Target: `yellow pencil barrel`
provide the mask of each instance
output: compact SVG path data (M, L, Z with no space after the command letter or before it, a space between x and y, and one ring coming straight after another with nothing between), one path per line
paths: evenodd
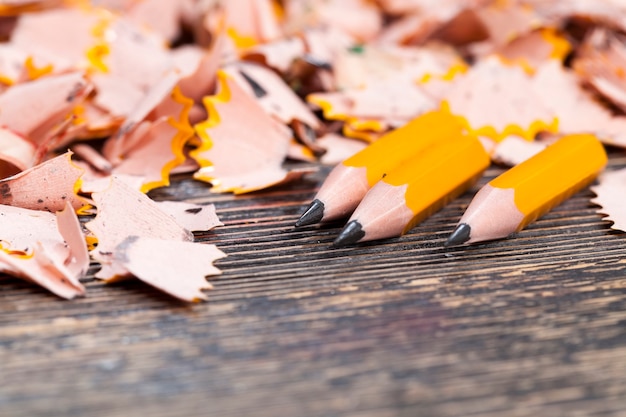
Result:
M387 183L394 186L407 185L404 197L406 206L414 213L413 219L404 227L403 234L424 220L471 187L481 176L490 163L490 158L478 138L472 134L457 134L442 139L441 143L433 147L421 158L414 164L407 164L399 167L382 180Z
M578 134L563 137L539 153L505 172L488 183L477 192L446 243L446 247L504 238L520 230L587 185L593 180L607 163L607 157L603 146L596 137L586 134Z
M367 147L344 161L343 164L350 167L366 167L367 182L371 186L381 179L387 172L413 155L429 147L434 143L453 134L460 134L464 128L457 118L448 112L438 110L423 114L399 128L392 131Z
M587 134L577 134L563 137L535 156L510 169L490 182L491 186L502 189L513 188L515 204L524 217L518 228L520 230L587 185L594 179L607 163L607 157L604 147L595 136Z

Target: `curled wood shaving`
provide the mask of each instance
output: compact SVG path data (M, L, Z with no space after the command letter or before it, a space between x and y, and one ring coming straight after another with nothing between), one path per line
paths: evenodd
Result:
M605 219L613 222L612 228L621 231L626 232L626 199L623 198L626 194L626 169L603 172L598 180L598 184L591 187L591 189L597 196L590 201L602 207L596 210L598 213L603 214Z

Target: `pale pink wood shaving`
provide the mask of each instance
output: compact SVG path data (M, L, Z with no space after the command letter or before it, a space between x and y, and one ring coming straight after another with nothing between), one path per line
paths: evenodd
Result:
M35 157L36 163L40 163L47 158L52 156L52 152L56 150L61 151L67 150L67 145L75 140L74 134L76 126L75 122L76 118L74 111L69 115L62 119L59 123L44 125L32 132L29 138L39 145Z
M73 153L99 172L107 174L111 172L113 167L110 162L105 158L93 147L84 143L77 143L71 146L71 149Z
M491 159L496 163L507 166L514 166L533 156L545 148L547 144L543 142L526 140L517 136L508 136L497 144L491 152Z
M112 35L109 48L110 52L106 56L105 63L108 73L125 79L144 91L148 91L168 73L174 70L174 62L161 37L151 32L144 30L122 17L114 20L108 28Z
M271 68L273 68L283 73L287 71L294 60L303 56L306 51L305 43L301 37L297 36L282 38L270 42L257 45L243 52L243 59L259 62Z
M432 6L432 3L429 5L427 1L421 0L379 0L378 2L382 10L392 15L399 15L413 13L417 13L421 12L424 7Z
M96 277L104 279L113 279L115 275L106 275L107 270L104 266L111 263L112 258L115 254L116 247L129 236L146 237L168 240L183 241L193 241L192 233L176 222L174 218L161 210L149 197L119 180L113 177L108 188L104 191L92 193L92 198L98 210L96 217L84 226L98 238L98 246L90 252L92 257L102 263L103 269L97 273ZM115 273L121 273L117 269Z
M27 73L24 64L28 57L28 54L11 43L2 43L0 46L0 81L4 84L10 85L27 79Z
M288 158L297 161L312 162L316 162L318 159L311 150L310 148L294 140L290 142L290 143L287 155Z
M0 250L0 269L9 274L17 276L33 282L47 289L53 293L63 298L70 299L83 295L86 291L80 283L79 286L69 283L73 275L61 265L56 265L45 247L39 242L34 242L32 248L32 256L25 258L12 255Z
M83 174L81 178L79 192L83 194L90 194L93 192L102 191L110 185L110 174L102 172L93 167L89 162L79 157L80 158L74 161L75 165L83 170ZM82 211L89 211L88 206Z
M0 128L0 179L16 174L33 166L35 162L36 152L37 148L34 144L25 138L5 128Z
M626 85L622 76L626 70L626 40L623 36L619 36L604 29L599 28L592 31L586 38L583 44L579 49L573 67L583 80L592 86L602 95L624 110L626 109Z
M466 73L456 78L445 99L452 113L464 117L472 130L481 130L481 134L501 136L506 134L509 129L514 128L529 135L534 136L534 130L538 130L554 124L554 115L550 108L544 104L533 88L532 80L520 67L504 65L497 57L490 57L480 61ZM490 128L490 132L483 131Z
M212 289L212 285L206 280L206 276L222 274L220 270L212 264L216 260L227 256L214 245L197 243L165 240L134 236L126 239L116 247L115 261L120 264L137 278L171 295L184 301L193 302L207 299L206 295L201 290Z
M353 90L346 92L346 96L354 103L350 111L350 115L359 118L380 118L384 120L403 120L406 122L428 111L436 109L440 104L423 91L415 82L411 83L405 83L389 81L371 84L366 89L360 90Z
M125 14L125 15L139 27L144 27L159 34L164 39L170 42L176 39L180 32L180 22L182 18L183 8L184 1L178 0L143 0L136 2L132 2L130 7Z
M536 97L557 117L559 132L563 134L586 133L594 134L605 143L622 147L626 147L626 117L613 116L609 110L598 102L592 95L581 87L575 74L561 66L558 61L548 61L538 69L532 81L532 85Z
M450 37L450 30L447 30L446 36L449 41L451 39L460 44L468 41L464 38L474 39L476 30L485 31L481 24L478 28L475 24L468 25L468 21L464 19L467 15L466 11L474 10L483 5L489 3L490 0L470 0L461 2L456 0L441 0L437 1L427 0L399 1L395 0L389 1L382 0L382 8L393 14L397 14L401 17L387 25L378 39L380 42L398 44L421 44L440 35L442 30L451 28L460 33L455 33Z
M440 16L449 18L457 14L463 8L473 9L490 2L483 0L466 0L462 2L455 0L377 0L383 10L393 15L406 14L416 14L425 13L429 11L437 12Z
M53 65L55 71L59 72L77 68L78 63L84 64L85 52L97 42L92 33L92 29L107 16L90 10L75 8L61 8L37 13L28 13L20 16L11 37L11 43L30 56L34 56L40 63Z
M178 70L181 74L181 78L178 84L183 95L197 102L201 101L202 97L211 94L215 87L217 71L221 63L220 55L224 45L223 38L221 35L209 50L193 45L183 46L172 51L172 57Z
M207 136L210 146L208 150L194 153L193 157L200 161L210 161L211 165L202 168L194 174L195 178L213 183L212 191L242 193L261 189L282 182L289 173L281 166L288 151L291 135L287 128L268 115L262 107L240 87L236 81L225 73L220 74L220 90L222 96L228 91L229 96L226 101L213 100L220 119L215 124L210 118L208 124L202 123L195 126L198 134ZM246 124L241 122L241 115L245 115Z
M337 164L351 156L364 148L368 145L367 142L360 140L348 138L334 133L329 133L318 138L317 143L321 146L327 149L327 151L320 159L321 162L328 165L333 165Z
M91 195L98 209L98 213L95 219L87 223L86 227L97 236L99 243L99 252L117 245L129 235L181 241L193 241L193 234L175 221L175 219L160 209L157 204L144 194L130 187L114 177L110 180L110 187L103 191Z
M156 203L143 194L126 185L114 177L108 190L91 195L99 210L95 219L85 225L98 238L98 245L91 253L92 257L101 262L102 268L95 276L110 282L131 274L141 280L185 301L195 301L207 298L200 290L212 288L205 278L208 275L220 274L219 270L212 265L212 261L226 256L213 245L193 243L193 235L172 216L169 212L178 212L177 218L181 218L181 209L188 216L201 216L205 218L200 223L186 219L182 222L195 227L214 227L217 220L211 207L178 203L170 204Z
M226 66L223 70L231 76L238 82L240 87L246 91L252 97L254 97L269 114L274 116L283 123L288 124L294 120L299 120L316 129L320 127L319 121L313 113L283 80L272 70L254 63L247 63L242 61ZM255 82L264 90L265 94L261 97L257 97L253 89L242 73L243 73Z
M66 259L65 264L69 272L78 278L84 277L89 267L90 261L89 254L85 240L85 235L75 211L67 202L65 209L56 212L56 220L58 229L70 251L70 256Z
M163 97L158 105L146 115L146 119L140 122L126 134L118 135L109 138L105 144L104 150L113 167L111 172L116 175L141 178L140 188L144 193L153 188L169 185L169 178L171 170L176 166L184 162L187 156L184 152L185 145L194 135L193 128L187 118L193 102L181 95L176 86L170 93Z
M216 213L214 204L202 205L184 202L172 201L162 201L156 202L158 207L163 211L173 217L179 225L190 231L207 231L219 226L223 226Z
M310 94L306 100L322 107L326 118L343 120L350 116L362 119L380 119L383 123L401 125L427 111L437 108L442 95L449 87L450 82L445 82L446 88L438 91L430 86L454 67L463 67L461 59L452 49L443 47L391 47L367 46L360 50L338 54L334 64L335 74L338 85L343 91Z
M52 212L64 209L67 201L75 210L81 207L86 203L76 193L78 183L83 171L71 162L71 151L51 159L13 176L0 181L0 204L11 205L36 210L44 210Z
M216 42L220 43L220 59L224 62L228 62L239 59L240 55L245 49L238 48L235 41L237 35L236 30L226 24L226 11L221 7L215 7L211 8L209 12L204 13L207 6L211 7L207 2L198 2L193 9L198 16L194 22L193 27L195 27L195 35L198 44L204 47L211 47L215 46ZM243 37L247 47L257 43L255 39Z
M364 119L380 118L384 123L401 125L427 111L437 108L442 94L448 90L431 88L432 84L455 66L462 66L460 57L450 48L436 46L422 47L382 47L373 45L339 54L333 65L337 86L340 91L323 93L313 93L306 97L308 101L322 107L326 118L343 120L349 117Z
M592 76L587 79L600 93L622 109L626 109L626 90L622 82L623 81L606 78L602 76Z
M78 160L74 163L85 171L81 178L80 187L80 193L89 194L105 191L111 185L111 173L105 173L97 170L86 161ZM129 187L136 190L141 190L144 179L143 177L130 175L116 174L115 176L117 180L123 182ZM91 210L87 207L82 211L95 213L95 210Z
M593 99L591 95L580 87L577 77L558 62L545 62L537 71L532 80L533 91L540 99L559 119L559 130L565 133L588 132L596 126L601 125L611 117L610 112Z
M605 124L607 125L595 130L596 134L601 141L606 144L623 148L626 148L626 117L622 116L612 118Z
M239 37L249 38L257 42L262 43L270 41L277 38L282 35L282 31L278 22L278 18L274 12L271 0L229 0L220 3L224 9L226 18L226 27L228 31Z
M177 135L178 129L165 118L161 118L153 122L149 122L149 128L142 137L138 139L134 146L125 153L119 163L114 166L112 173L116 175L121 174L140 177L142 178L142 184L146 184L167 181L170 179L164 177L163 168L176 157L173 152L172 147L173 138ZM168 171L165 175L169 175Z
M592 1L582 0L557 1L539 0L524 0L519 2L533 9L546 20L550 21L555 26L561 24L569 18L576 16L584 17L586 19L612 27L620 28L622 31L626 30L626 4L620 0L596 0Z
M307 54L317 61L322 62L333 62L336 56L344 51L348 48L353 47L357 42L352 36L338 29L331 26L320 27L307 27L296 33L303 38Z
M441 26L443 22L439 17L432 13L430 14L411 14L403 16L384 27L377 39L380 44L397 44L408 45L421 44Z
M48 241L62 243L63 239L60 234L57 225L55 214L50 212L27 209L19 207L0 204L0 238L0 242L3 248L14 251L27 252L32 248L33 241Z
M21 277L45 287L52 292L64 298L73 298L84 293L84 288L78 279L82 277L86 271L81 252L86 246L84 241L80 242L71 237L71 241L66 241L67 236L76 234L75 225L71 225L71 216L76 217L71 207L67 206L67 211L60 215L62 219L58 224L58 217L51 213L10 206L0 205L0 238L3 250L0 250L0 270L7 273Z
M73 72L65 74L45 77L26 83L18 84L9 88L0 95L0 125L5 126L18 133L23 135L36 142L41 141L49 130L66 118L73 108L83 100L91 90L91 85L85 78L83 72Z
M341 90L365 88L371 84L383 82L416 83L428 77L435 77L445 75L454 65L461 65L462 61L459 55L452 48L441 46L399 46L385 45L384 47L375 45L368 45L354 50L346 50L337 54L333 61L333 68L336 80L336 88Z
M170 99L171 93L178 82L180 78L176 71L169 72L150 88L150 90L142 99L128 116L115 135L108 139L103 149L104 156L114 163L118 162L128 150L133 146L134 142L128 138L134 133L133 130L138 129L142 122L163 102ZM150 129L147 125L143 129Z
M360 42L373 40L382 29L383 19L373 2L362 0L329 0L322 2L317 2L314 6L308 1L293 1L287 2L285 12L288 32L292 32L297 28L323 27L327 26L341 30Z
M103 129L116 128L118 118L123 118L123 123L104 149L106 157L112 162L116 162L127 149L126 136L158 106L169 99L170 93L181 77L174 68L174 61L167 50L158 41L135 28L128 22L117 18L107 30L114 35L110 44L110 53L106 55L107 72L93 74L98 94L94 97L94 104L109 114L102 115ZM88 123L87 129L97 133L98 127L94 122L92 117L87 117Z
M69 130L69 132L74 139L88 139L108 137L116 133L124 121L124 117L114 116L107 111L94 104L92 100L88 99L76 108L79 119L75 120Z
M540 26L543 22L539 15L533 9L522 7L512 2L500 2L489 6L475 9L473 11L485 27L489 35L490 41L496 45L504 45L512 40L533 30Z
M444 79L440 77L432 77L428 81L420 83L420 87L423 92L433 99L439 102L443 101L454 87L455 80L450 80ZM459 78L463 75L457 75Z
M598 180L598 184L591 186L591 190L598 196L590 200L594 203L602 207L595 211L604 215L605 219L613 222L612 228L626 232L626 199L623 197L626 196L626 168L614 171L606 171L599 176Z
M507 60L513 62L521 62L527 65L531 69L535 69L547 61L552 58L554 46L545 40L545 36L541 31L537 30L516 38L508 43L496 48L494 52L503 57Z
M93 83L97 93L92 102L113 117L128 117L139 104L145 95L144 91L129 80L109 73L95 74L91 75L90 79Z
M126 12L131 9L136 2L136 0L98 0L94 2L97 6L108 10L113 11L120 13Z
M106 140L102 149L103 156L113 165L116 165L123 161L126 154L141 143L143 139L148 134L152 127L152 122L148 120L140 120L136 123L126 123L121 126L117 132Z

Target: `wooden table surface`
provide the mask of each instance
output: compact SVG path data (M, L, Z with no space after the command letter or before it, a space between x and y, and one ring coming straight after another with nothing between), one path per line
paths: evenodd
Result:
M215 204L225 226L196 237L218 245L229 256L217 263L224 273L215 279L209 302L191 305L180 303L138 282L109 285L87 278L88 297L71 301L62 300L35 286L10 277L0 277L0 416L251 416L255 417L540 416L626 416L626 234L611 230L589 201L594 193L585 189L513 238L463 249L444 249L443 243L470 200L470 191L401 238L339 249L329 247L342 223L294 229L293 225L328 170L324 169L297 184L237 197L211 194L205 184L178 177L171 187L151 193L155 199L173 199ZM626 153L612 152L610 168L626 167ZM480 185L502 170L490 168Z

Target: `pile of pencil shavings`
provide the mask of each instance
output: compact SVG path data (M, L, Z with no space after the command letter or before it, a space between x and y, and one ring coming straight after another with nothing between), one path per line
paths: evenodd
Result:
M469 1L375 0L222 0L14 0L0 4L0 221L0 271L32 281L67 299L86 293L81 281L91 260L102 265L96 276L106 282L135 277L187 302L206 298L207 276L220 273L211 263L225 255L214 245L194 242L192 231L210 229L221 224L212 206L154 203L144 193L158 187L167 187L172 173L187 173L217 192L244 193L300 179L309 169L284 169L285 159L335 164L430 111L447 111L470 133L489 145L491 162L514 165L561 136L588 133L610 146L626 147L625 89L626 43L623 36L626 8L620 1L574 2L536 0L522 1ZM624 229L623 204L611 196L624 195L624 174L612 173L597 186L599 210ZM84 229L77 216L90 216Z

